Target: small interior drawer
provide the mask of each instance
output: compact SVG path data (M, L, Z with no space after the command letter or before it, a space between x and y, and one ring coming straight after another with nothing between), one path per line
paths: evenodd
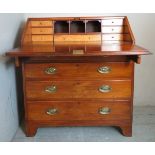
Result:
M123 19L103 19L102 21L102 25L105 25L103 26L108 25L106 26L115 25L123 25Z
M53 28L32 28L32 32L30 33L35 34L53 34Z
M123 27L121 26L102 26L102 33L123 33Z
M53 27L53 22L51 21L31 21L31 26L34 27L43 27L48 26Z
M32 40L33 42L38 41L53 41L53 36L51 35L32 35Z

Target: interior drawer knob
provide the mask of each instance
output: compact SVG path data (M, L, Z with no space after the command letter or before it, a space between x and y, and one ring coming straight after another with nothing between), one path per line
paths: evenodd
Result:
M110 73L111 72L111 68L107 66L103 66L98 68L98 72L102 74Z
M100 113L98 114L105 115L110 114L111 110L109 107L101 107L98 112Z
M55 93L57 91L57 87L54 85L50 86L49 86L45 88L45 91L49 93Z
M111 91L113 89L108 85L101 85L103 86L99 87L99 91L103 93L106 93Z
M46 113L46 114L50 115L54 115L58 113L58 110L55 108L51 108L47 110Z
M50 67L46 69L45 68L45 73L48 74L55 74L57 71L58 70L54 67Z

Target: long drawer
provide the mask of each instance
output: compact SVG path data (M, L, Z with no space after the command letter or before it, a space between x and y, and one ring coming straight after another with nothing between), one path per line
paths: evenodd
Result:
M45 102L28 102L27 105L27 110L28 108L27 115L27 119L30 120L41 121L60 120L68 120L66 121L73 120L108 120L108 121L112 120L116 120L131 119L131 107L130 102L125 101L105 102L93 102L89 101L73 102L47 102L43 101Z
M105 62L101 63L33 63L25 64L25 78L28 79L44 80L49 79L47 80L56 79L63 80L64 78L77 79L94 79L113 78L130 78L132 75L132 64L127 62L114 62L108 63Z
M56 35L55 33L54 37L54 41L57 42L74 41L74 42L79 41L83 41L81 42L86 41L101 41L101 34L93 35L95 34L89 35L83 35L85 34L81 35L76 35L78 34L74 35Z
M67 99L106 99L110 98L114 99L123 98L130 98L131 96L131 81L129 80L98 80L96 81L26 81L26 86L25 84L26 90L26 98L29 100L52 100L56 99L60 100Z

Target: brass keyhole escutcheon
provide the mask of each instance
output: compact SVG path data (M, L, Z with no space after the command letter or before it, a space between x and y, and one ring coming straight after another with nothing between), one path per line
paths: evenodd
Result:
M58 70L54 67L50 67L46 69L45 68L45 73L48 74L55 74L57 71Z

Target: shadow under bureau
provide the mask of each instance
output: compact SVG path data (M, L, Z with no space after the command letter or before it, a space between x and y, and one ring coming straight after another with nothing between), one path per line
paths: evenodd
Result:
M37 128L49 126L116 126L121 128L123 135L128 136L132 136L132 122L134 79L134 64L137 63L139 64L141 60L141 55L146 55L150 53L145 49L135 45L135 40L128 21L127 17L70 17L64 18L61 17L57 18L29 18L26 22L21 41L21 47L6 53L11 57L15 57L15 63L17 68L21 68L22 74L23 89L25 113L25 129L27 136L33 136L36 134Z

